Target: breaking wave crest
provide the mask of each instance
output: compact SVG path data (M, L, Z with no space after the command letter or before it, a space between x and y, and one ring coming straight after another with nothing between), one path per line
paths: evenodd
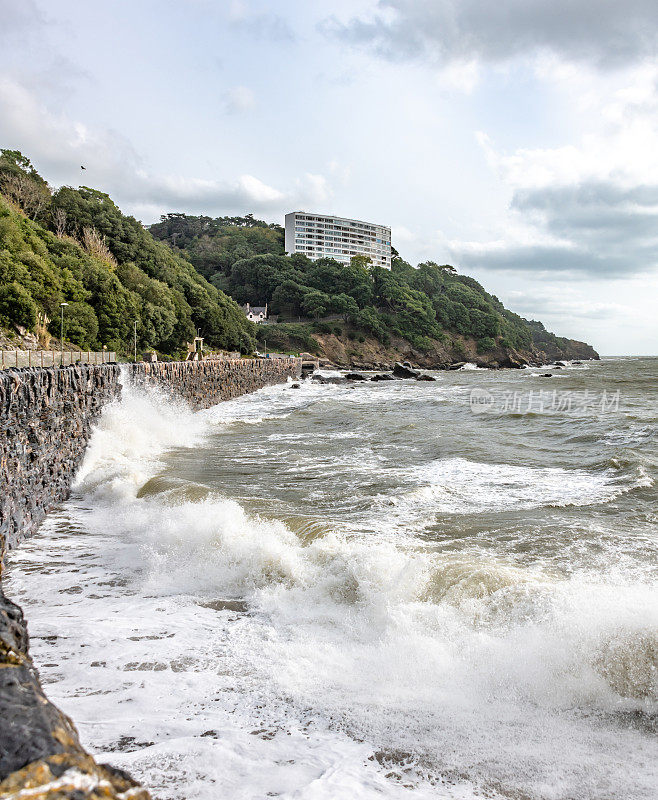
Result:
M549 567L514 551L494 553L484 540L459 550L426 536L401 535L401 520L447 514L456 532L463 515L542 508L558 509L608 503L637 485L626 470L590 470L489 464L465 458L444 458L410 466L392 465L381 456L362 466L344 452L332 461L334 471L379 476L398 487L372 496L370 525L350 519L289 512L281 505L238 499L217 480L206 482L172 470L178 449L190 460L231 425L239 447L241 423L257 422L265 428L262 441L292 447L299 466L279 473L295 486L316 482L317 451L301 452L312 432L275 426L298 410L308 414L334 387L275 388L195 414L158 394L125 387L122 400L104 411L76 484L82 502L68 508L60 524L76 525L92 537L103 567L76 562L42 578L42 590L65 627L72 586L94 632L84 657L103 666L99 692L86 700L87 718L110 719L99 734L98 747L111 749L131 720L146 743L127 752L112 752L114 762L157 780L162 797L180 795L170 776L183 776L187 797L211 798L250 786L235 796L372 797L534 798L623 798L630 779L634 798L649 800L658 776L649 740L642 735L658 718L658 610L651 584L618 573ZM351 447L355 432L321 427L322 446ZM101 591L105 570L121 590ZM128 716L116 720L117 697Z

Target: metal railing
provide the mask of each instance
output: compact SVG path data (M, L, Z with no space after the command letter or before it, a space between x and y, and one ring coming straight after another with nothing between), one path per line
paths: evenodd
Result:
M108 351L75 351L43 350L0 350L0 368L4 369L21 367L52 367L67 366L78 363L91 364L102 364L116 361L116 353Z

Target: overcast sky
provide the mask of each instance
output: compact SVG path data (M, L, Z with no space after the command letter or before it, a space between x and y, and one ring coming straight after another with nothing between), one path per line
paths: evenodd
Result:
M473 276L517 313L539 319L558 334L588 340L603 354L656 354L658 348L658 2L651 0L316 0L0 0L0 146L22 150L53 185L83 183L109 192L122 209L149 224L168 210L219 215L251 212L278 223L289 210L321 211L391 225L394 245L407 260L449 262Z

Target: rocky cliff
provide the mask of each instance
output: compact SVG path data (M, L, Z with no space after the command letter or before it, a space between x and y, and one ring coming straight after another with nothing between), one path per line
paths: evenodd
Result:
M318 343L318 354L337 366L361 369L379 369L390 368L397 361L407 361L427 369L444 369L456 362L469 361L493 368L514 366L519 363L527 363L538 366L560 360L578 360L599 359L598 353L588 344L572 340L560 339L558 345L551 342L534 344L530 349L517 350L499 345L484 353L479 352L477 342L473 339L456 336L446 344L432 339L432 346L426 350L415 349L407 340L394 336L386 346L373 337L362 337L363 341L333 334L312 334Z

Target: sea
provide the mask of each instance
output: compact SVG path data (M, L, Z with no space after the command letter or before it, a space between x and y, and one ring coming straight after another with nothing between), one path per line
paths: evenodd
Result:
M153 390L135 389L124 379L122 399L106 408L95 429L71 498L50 514L38 533L10 554L7 594L22 605L29 622L32 652L48 696L75 721L84 745L100 760L129 771L163 800L445 798L465 800L652 800L658 797L658 358L606 358L600 361L498 372L473 368L432 374L437 380L325 383L310 379L268 388L196 413Z

